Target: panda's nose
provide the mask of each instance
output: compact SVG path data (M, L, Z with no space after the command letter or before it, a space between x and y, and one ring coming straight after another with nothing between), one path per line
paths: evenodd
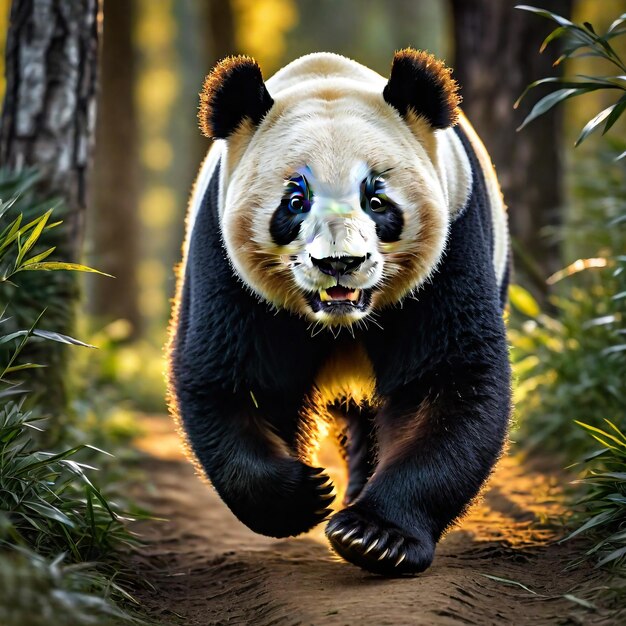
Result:
M319 259L311 256L312 263L323 273L336 277L351 273L357 269L366 259L366 257L345 256L339 257L327 257Z

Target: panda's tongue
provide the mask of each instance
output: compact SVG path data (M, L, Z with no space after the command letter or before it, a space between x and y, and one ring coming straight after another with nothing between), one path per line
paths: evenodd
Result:
M354 301L358 300L359 294L359 290L351 289L339 285L329 288L320 292L321 299L324 301L331 301L335 300L340 301Z

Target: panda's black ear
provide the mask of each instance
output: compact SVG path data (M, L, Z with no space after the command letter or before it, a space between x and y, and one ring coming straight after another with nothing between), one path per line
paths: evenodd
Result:
M458 91L458 85L451 75L451 71L443 62L426 52L407 48L396 53L393 60L390 77L383 93L384 100L395 108L402 116L406 116L409 110L422 117L434 128L443 129L454 125L458 121L460 98Z
M245 119L251 120L256 126L270 109L274 102L266 88L259 65L252 58L244 56L226 57L219 62L206 78L200 98L199 122L204 135L211 138L224 139L231 135Z

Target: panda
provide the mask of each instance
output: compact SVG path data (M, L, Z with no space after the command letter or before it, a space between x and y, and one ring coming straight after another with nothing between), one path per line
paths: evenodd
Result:
M253 531L273 537L296 536L327 520L325 534L333 550L342 558L370 572L386 576L423 572L433 560L436 543L478 494L503 449L511 408L511 377L503 316L509 269L506 211L491 161L481 141L459 109L458 88L449 68L424 50L406 49L396 52L388 79L354 61L332 53L314 53L295 60L265 82L258 64L248 56L228 57L207 76L201 96L200 121L204 134L214 140L193 188L169 338L169 402L194 460L235 516ZM349 478L343 505L331 507L336 494L332 481L317 460L316 447L321 433L330 426L345 450Z

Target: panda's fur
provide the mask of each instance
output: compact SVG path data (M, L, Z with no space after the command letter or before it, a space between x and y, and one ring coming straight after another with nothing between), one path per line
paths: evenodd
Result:
M329 53L312 54L294 61L264 83L258 65L246 57L227 58L208 77L202 97L201 126L215 140L196 181L191 200L170 335L169 400L195 460L236 516L253 530L276 537L300 534L327 518L334 495L331 481L315 464L314 447L320 423L329 423L343 434L350 477L344 509L334 514L325 531L336 553L370 571L386 574L423 571L432 561L435 543L478 493L502 449L510 411L510 372L502 314L508 281L508 240L505 210L493 167L484 147L459 108L456 86L444 64L424 53L409 49L396 53L389 81L352 60ZM309 192L307 210L295 212Z

